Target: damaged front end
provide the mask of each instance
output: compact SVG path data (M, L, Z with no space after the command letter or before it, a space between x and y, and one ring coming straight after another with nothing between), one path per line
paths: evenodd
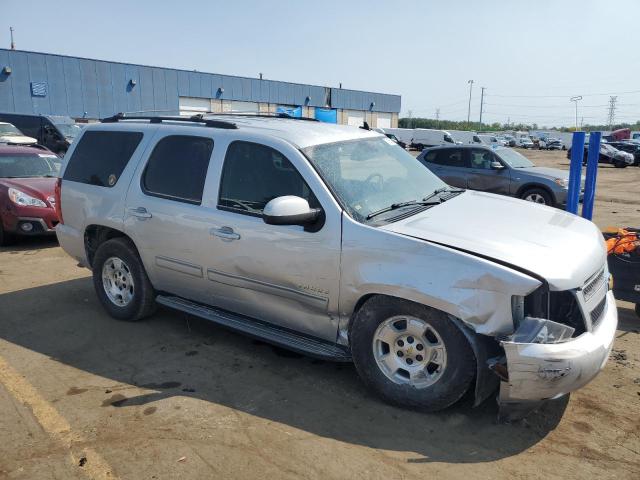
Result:
M605 272L601 272L581 288L568 292L550 292L543 287L520 302L514 302L514 319L516 326L514 333L499 340L505 355L489 359L487 364L500 379L499 403L501 420L512 420L521 418L547 400L558 398L583 386L593 379L604 366L613 345L617 323L617 310L612 292L608 291Z

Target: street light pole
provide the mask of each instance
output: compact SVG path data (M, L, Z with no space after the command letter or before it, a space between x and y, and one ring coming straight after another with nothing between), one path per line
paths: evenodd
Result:
M479 118L480 128L482 128L482 123L483 107L483 103L485 87L481 87L481 99L480 110L480 114Z
M472 91L474 80L468 80L468 84L470 85L469 97L468 110L468 114L467 123L469 126L470 120L470 109L471 105Z
M578 131L578 101L582 100L582 96L575 96L570 98L570 101L574 102L575 106L575 131Z

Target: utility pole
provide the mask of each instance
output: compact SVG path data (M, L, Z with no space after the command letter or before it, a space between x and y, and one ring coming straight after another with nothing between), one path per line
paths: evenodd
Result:
M412 110L408 110L409 126L409 128L413 128L412 115L413 114Z
M480 114L479 118L480 128L482 128L482 124L483 106L483 102L485 87L481 87L481 99L480 110Z
M438 107L435 112L435 116L437 124L437 129L439 129L439 124L440 110Z
M11 50L15 50L15 45L13 33L14 31L13 27L10 27L10 35L11 41L10 48Z
M609 108L608 121L610 130L613 130L613 128L615 117L615 113L617 98L617 96L611 96L610 99L609 104Z
M470 86L469 94L468 113L467 123L469 126L470 120L470 109L471 105L472 91L474 80L472 79L467 81Z
M578 101L582 100L582 96L574 96L570 98L570 102L571 101L575 103L575 131L578 131Z

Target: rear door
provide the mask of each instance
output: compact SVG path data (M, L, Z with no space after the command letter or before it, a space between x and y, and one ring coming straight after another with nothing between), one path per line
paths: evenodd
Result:
M160 129L153 140L152 147L148 148L133 177L125 203L125 232L132 238L138 249L147 272L155 288L198 301L206 301L205 267L207 259L203 247L210 241L209 230L211 226L211 208L202 205L203 193L214 145L214 139L201 129L195 130L193 134L185 135L186 126L178 130Z
M493 152L487 149L472 148L467 150L468 158L467 187L471 189L475 190L508 195L510 192L510 170L496 156ZM500 162L505 168L497 170L490 167L493 162Z
M428 168L449 185L462 188L467 188L467 161L462 148L442 148L432 150L426 153L422 158Z

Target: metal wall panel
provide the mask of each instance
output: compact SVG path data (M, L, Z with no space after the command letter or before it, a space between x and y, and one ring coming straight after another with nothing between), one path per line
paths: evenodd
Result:
M30 83L37 82L44 82L47 87L47 93L42 96L36 96L32 94L32 98L33 108L36 113L47 114L51 114L51 107L49 99L50 97L48 91L48 82L46 66L46 58L44 55L36 54L32 54L28 56Z
M12 74L8 75L2 72L5 66L11 68L8 51L0 50L0 112L14 112L15 108L13 98L13 89Z
M125 65L125 89L127 93L127 104L125 112L140 112L142 109L140 72L138 67L131 65ZM134 86L131 82L132 79L136 84Z
M65 84L67 109L66 113L62 111L55 113L62 115L69 115L78 118L83 117L85 111L83 97L83 88L81 78L80 62L77 58L67 57L62 57L63 61L63 68L64 76L62 80Z
M143 112L151 112L155 111L155 108L153 92L153 75L151 67L139 67L138 71L139 71L140 80L137 86L140 86L140 98L141 102L140 109Z
M95 61L80 59L79 62L81 80L83 88L82 94L84 111L88 118L99 118L98 91L95 66Z
M113 93L110 63L99 61L95 63L96 79L96 83L98 91L98 108L100 118L115 115L114 106Z
M13 69L10 75L0 75L0 110L24 113L41 113L93 118L111 115L118 112L163 111L178 111L179 97L209 98L299 106L326 107L326 92L331 92L331 108L383 112L399 112L401 104L400 96L275 81L136 65L46 54L0 49L0 71L5 65ZM32 96L30 86L32 82L46 82L47 94L43 97ZM224 88L224 92L218 96L219 87Z
M54 114L57 112L66 112L69 110L67 100L66 85L64 81L64 70L63 57L52 56L48 55L45 59L48 83L48 94L50 105L50 111Z

